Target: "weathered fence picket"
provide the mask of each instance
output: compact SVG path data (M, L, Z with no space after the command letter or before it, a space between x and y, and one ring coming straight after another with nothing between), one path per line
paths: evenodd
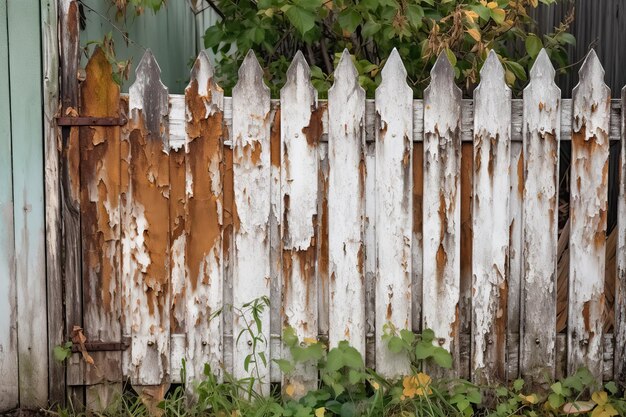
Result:
M412 121L412 91L406 82L407 74L398 52L394 48L382 71L382 82L376 90L376 112L377 116L376 135L376 245L377 268L376 275L376 341L380 344L388 322L398 330L411 328L411 265L412 255L411 251L413 230L412 225L412 146L411 133L413 128ZM406 357L397 353L393 353L379 345L376 351L377 371L388 377L398 377L406 371L408 365Z
M321 108L318 107L317 94L310 81L310 69L302 54L298 52L287 72L287 81L281 92L281 207L282 263L284 294L283 308L284 314L284 324L293 328L300 340L315 340L318 334L317 277L316 269L317 263L317 245L319 241L317 224L318 218L318 175L319 165L318 146L322 132ZM314 363L299 364L292 375L284 376L285 385L293 385L294 395L298 396L316 385L317 373ZM283 356L287 355L288 349L283 349Z
M136 82L130 87L129 100L130 122L129 149L129 208L123 226L127 231L125 250L130 258L130 298L128 302L131 325L130 379L134 386L156 386L157 392L167 390L170 374L170 332L169 203L169 176L168 99L167 88L160 82L160 69L149 49L138 65Z
M365 319L365 247L364 236L365 214L365 178L366 174L364 125L365 109L365 92L358 84L356 68L348 51L344 51L335 72L335 83L329 92L328 107L329 120L328 131L329 150L328 221L328 230L333 232L328 234L329 270L329 316L333 318L329 322L329 345L334 348L341 340L347 340L364 355L366 330ZM346 305L354 306L347 310Z
M554 82L555 72L544 50L537 56L523 100L513 100L497 55L489 52L473 100L462 99L447 54L438 56L424 100L414 100L399 53L394 50L386 61L374 100L367 100L351 57L346 50L338 63L328 101L318 100L304 56L298 52L291 65L279 100L271 100L261 66L252 52L245 57L232 98L224 97L205 52L197 57L184 95L168 95L152 52L145 52L128 96L120 95L103 52L97 50L88 65L77 112L81 116L128 118L126 125L64 128L61 181L64 245L80 240L78 254L64 250L67 336L78 325L93 348L94 367L76 353L69 359L66 378L73 401L86 400L97 408L128 379L138 391L158 399L172 383L191 383L203 377L205 362L220 379L228 372L239 378L260 377L258 388L267 395L271 383L282 383L283 392L297 397L316 385L318 374L313 363L301 364L287 375L271 360L291 357L280 335L290 325L304 346L320 341L332 347L347 339L381 375L394 378L409 373L407 357L390 351L381 336L392 331L434 329L436 345L452 350L454 368L446 374L490 383L523 376L536 383L586 364L597 377L624 379L626 350L626 255L626 162L621 161L614 333L604 334L604 292L609 140L622 140L622 153L626 152L626 87L621 102L610 100L601 65L593 52L587 57L572 100L563 100ZM0 187L0 229L0 308L10 307L0 318L0 368L8 381L17 384L15 329L11 316L17 297L11 244L13 199L9 188ZM572 139L569 300L557 299L558 225L560 142ZM17 390L0 381L0 410L18 402ZM257 326L246 304L260 297L269 299ZM557 305L569 304L567 334L557 333ZM0 159L8 153L6 135L0 135ZM182 360L186 360L186 380L181 379Z
M121 249L120 234L121 223L119 199L120 193L120 126L104 127L91 127L81 127L79 132L81 163L80 167L81 185L81 230L83 269L83 322L85 335L91 342L107 342L121 339L121 327L119 319L121 311L120 272ZM81 88L81 111L83 115L93 117L119 117L120 89L111 76L111 66L102 50L97 47L86 69L86 79ZM104 407L121 389L121 384L111 384L107 382L122 380L121 351L90 353L98 367L85 367L84 383L88 386L86 392L87 405L98 409Z
M263 75L262 70L252 50L247 55L239 71L239 80L233 91L233 157L235 212L234 246L235 252L233 262L233 304L239 308L259 297L270 297L270 241L269 234L271 198L270 97L269 89L262 81ZM262 392L269 393L270 371L270 321L269 308L265 308L261 318L261 334L263 338L255 349L257 354L262 353L264 360L258 357L245 370L246 356L253 354L253 336L247 332L247 328L253 326L253 318L250 312L234 313L233 336L235 340L233 352L233 375L240 378L252 375L263 379ZM240 339L240 332L245 332ZM252 252L256 256L248 256ZM254 368L256 372L250 372Z
M524 147L523 222L523 278L520 347L520 360L522 375L540 381L545 375L554 377L555 373L557 239L558 227L558 164L560 129L560 91L554 82L555 71L547 56L546 51L541 50L530 73L530 82L524 93L523 143Z
M460 262L460 188L461 146L460 129L461 91L454 83L454 70L446 54L440 54L431 72L431 83L424 93L423 190L423 255L424 259L422 284L423 292L422 305L423 327L432 329L439 339L433 342L451 351L453 358L454 370L458 370L459 356L459 334Z
M185 293L186 300L187 354L189 378L197 380L203 374L204 364L209 364L213 372L221 377L223 358L223 342L222 317L218 314L223 306L223 271L222 236L223 214L223 92L215 82L211 65L206 54L200 54L193 68L190 84L185 90L187 147L187 170L186 183L188 219L186 223L186 262L189 274Z
M506 347L507 291L509 232L509 181L511 126L511 92L504 79L504 70L495 52L491 51L481 71L481 81L474 93L474 128L473 239L472 268L473 272L472 297L472 379L479 382L486 382L505 379L505 351Z
M586 58L579 72L580 82L573 90L572 123L572 148L570 182L570 266L568 332L568 370L573 373L580 366L587 366L596 377L602 378L602 347L604 300L604 282L607 215L610 97L610 90L604 83L604 71L593 49Z

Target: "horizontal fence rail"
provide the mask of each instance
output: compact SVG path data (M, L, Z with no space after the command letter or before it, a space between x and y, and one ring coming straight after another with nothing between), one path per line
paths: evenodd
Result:
M261 316L263 343L258 348L269 361L260 370L262 392L269 393L269 381L292 385L296 396L317 383L317 369L305 363L286 376L269 360L289 357L280 335L286 325L292 327L300 339L321 339L332 347L348 339L382 375L394 378L409 372L406 358L388 351L381 340L387 325L419 331L431 327L437 336L434 342L452 352L454 367L446 375L469 377L480 383L527 377L535 380L562 375L584 365L598 378L623 380L626 374L626 278L625 161L620 161L617 267L612 333L605 332L605 287L609 142L623 140L625 96L611 101L600 63L592 50L580 71L580 81L571 100L562 100L545 50L537 57L523 99L512 99L497 54L490 52L472 101L462 99L448 59L442 54L435 65L423 100L413 100L402 61L395 50L388 59L374 100L366 99L348 52L343 53L328 100L320 100L311 84L309 67L300 52L294 58L279 100L271 100L259 65L252 51L245 57L232 98L224 97L205 53L197 57L185 95L169 95L150 50L142 58L130 94L120 96L103 53L98 50L90 61L82 91L81 117L129 117L126 126L71 127L80 135L74 177L81 219L83 323L67 323L81 326L88 342L128 342L125 350L92 352L98 370L81 362L77 352L67 365L68 386L87 386L87 400L101 398L127 378L136 387L162 394L170 383L190 382L203 376L205 363L218 375L248 376L244 363L255 341L245 332L252 319L245 303L262 298L271 301ZM557 271L559 248L559 146L567 141L571 146L569 221L569 295L566 333L557 332ZM186 382L181 379L181 360L186 359Z

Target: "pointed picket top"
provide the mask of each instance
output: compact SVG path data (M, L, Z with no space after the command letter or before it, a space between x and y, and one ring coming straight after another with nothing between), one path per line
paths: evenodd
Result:
M425 108L424 126L425 132L433 132L436 130L443 134L449 128L453 133L458 127L460 111L461 89L455 84L454 75L454 70L445 52L442 52L438 57L431 71L431 82L424 92ZM436 114L428 114L432 112Z
M594 49L591 49L587 55L579 71L579 82L572 91L573 104L572 113L573 117L572 126L572 132L579 132L584 124L586 126L586 137L589 138L600 133L595 130L608 124L608 119L610 115L610 111L594 111L601 106L610 106L610 88L605 84L604 80L605 72L599 59Z
M407 72L399 53L395 47L390 54L381 72L382 80L377 90L388 84L406 85L407 88L410 88L406 82Z
M546 48L542 48L535 61L530 71L530 84L533 84L534 81L545 80L551 84L556 85L554 80L556 73L554 68L545 49Z
M315 95L317 97L315 90L311 83L311 73L310 68L304 56L301 51L298 51L294 57L287 71L285 84L281 91L289 89L292 85L299 86L307 86Z
M136 81L130 86L129 93L129 109L131 113L135 110L141 110L144 118L146 127L155 137L159 137L161 131L160 126L164 117L168 115L169 110L168 101L168 88L162 83L160 78L161 70L151 50L147 49L137 67L136 72Z
M330 97L336 86L353 86L356 88L364 91L358 82L358 73L354 64L351 56L347 49L344 50L337 66L334 72L334 82L328 93Z
M191 89L195 81L197 84L197 94L201 97L210 99L210 103L207 103L207 107L213 105L211 109L207 108L209 115L223 108L223 90L215 81L215 74L213 66L210 61L209 57L205 50L202 50L199 54L191 71L189 84L184 91L188 93Z
M476 89L478 91L495 89L495 93L499 94L500 93L499 89L506 89L510 95L510 90L505 81L505 71L495 51L491 50L488 55L487 59L484 63L480 71L480 82Z
M246 55L243 62L238 71L238 81L233 89L233 96L238 90L249 88L258 88L265 95L269 95L270 91L269 89L263 80L263 70L253 50L251 48Z

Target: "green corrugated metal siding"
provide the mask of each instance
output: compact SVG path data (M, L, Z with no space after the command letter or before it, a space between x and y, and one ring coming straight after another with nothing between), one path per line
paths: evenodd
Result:
M112 26L124 27L121 22L115 20L115 8L111 6L110 0L83 0L87 7L83 8L86 21L86 28L80 34L82 47L89 41L101 40L110 31L113 35L118 59L123 60L133 56L132 69L129 80L124 83L123 91L127 92L134 79L134 70L145 48L151 48L160 66L162 81L169 89L170 93L182 93L188 81L190 68L188 63L197 56L196 41L196 29L195 16L186 0L169 0L166 6L155 14L150 10L146 10L140 17L128 17L125 28L128 32L128 37L135 42L128 45L119 31ZM94 8L95 12L88 8Z

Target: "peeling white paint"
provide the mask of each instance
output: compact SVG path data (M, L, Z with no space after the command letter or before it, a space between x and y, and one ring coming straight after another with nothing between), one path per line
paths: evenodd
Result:
M499 366L503 367L506 333L497 334L496 320L502 319L506 313L501 294L506 294L507 264L509 241L509 189L511 121L511 92L504 80L504 70L496 54L492 49L481 71L481 82L474 92L474 130L473 233L473 251L472 268L473 274L472 293L472 380L477 381L490 381L503 379L505 375L496 375Z
M524 91L524 119L523 124L524 154L523 215L523 267L520 352L521 375L539 381L545 374L555 377L556 307L556 270L557 262L559 150L560 130L560 101L561 92L554 82L555 71L546 52L543 48L536 60L530 73L531 81ZM518 189L513 188L512 193L519 194Z
M602 379L602 335L604 307L604 288L606 221L608 185L609 128L610 108L610 90L604 83L604 71L595 53L592 49L587 56L579 72L580 82L573 90L572 123L572 150L570 178L570 249L568 339L568 371L573 374L579 366L587 366L597 379Z
M358 85L358 75L348 51L344 51L334 74L335 83L328 92L329 165L328 191L329 295L329 337L330 348L336 347L340 341L346 340L365 356L365 251L364 234L365 212L365 139L364 135L365 91Z
M270 170L270 99L269 90L262 81L263 72L251 50L247 55L239 71L239 80L233 91L233 162L234 202L239 220L234 229L233 284L233 303L235 308L242 309L243 305L261 297L270 297L270 245L269 226L271 181ZM254 377L262 380L255 385L266 396L270 391L270 363L263 364L260 358L246 371L244 367L245 357L253 353L250 334L246 334L237 341L239 334L246 329L246 322L252 323L253 319L249 312L243 318L235 311L233 315L233 373L236 378ZM270 316L268 307L261 317L263 341L257 345L257 354L263 352L266 358L270 358Z
M459 330L458 305L460 297L460 209L461 195L460 184L461 146L460 129L461 91L454 83L454 71L445 52L441 52L431 72L431 83L424 93L424 164L423 176L424 180L423 195L423 281L423 328L431 328L438 339L433 342L451 351L456 367L459 359Z
M382 71L382 81L376 92L376 111L379 119L376 133L376 223L377 257L378 266L376 277L376 341L379 345L376 350L376 369L381 375L392 378L406 374L409 367L408 359L402 354L393 354L381 341L386 323L391 323L398 329L411 329L411 323L412 221L413 223L412 201L412 91L406 82L406 72L398 52L394 48Z

